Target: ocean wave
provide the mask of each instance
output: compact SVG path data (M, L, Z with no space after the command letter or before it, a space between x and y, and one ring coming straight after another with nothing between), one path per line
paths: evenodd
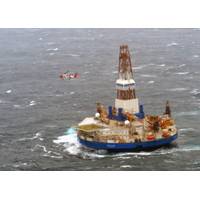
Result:
M47 51L58 51L60 49L56 48L51 48L47 49Z
M182 133L194 131L196 130L193 128L182 128L178 130L180 132L178 133Z
M42 139L43 141L43 138L41 138L41 133L39 132L37 132L33 137L27 138L26 137L18 139L17 141L26 141L31 140L40 139L41 140Z
M80 57L80 55L78 54L64 54L67 56L76 57Z
M165 46L169 47L174 46L178 46L179 44L175 42L171 42L173 43L169 43Z
M51 152L52 151L48 151L46 147L43 145L37 144L30 150L33 151L41 150L41 149L46 153L50 154Z
M194 95L194 96L198 98L200 98L200 92Z
M148 77L156 78L156 75L143 74L139 75L142 77L145 77L150 78Z
M120 168L132 168L132 166L130 165L121 165Z
M49 157L55 159L63 159L63 157L60 153L49 151L42 155L44 157Z
M147 82L149 83L147 84L152 84L156 82L152 80Z
M66 152L70 154L71 155L78 156L84 159L91 159L100 158L104 158L106 155L104 150L94 150L83 147L79 142L76 134L70 134L66 135L60 136L55 140L53 140L54 143L63 145L64 149L64 152Z
M186 75L190 73L191 72L178 72L174 74L181 75Z
M20 105L16 104L12 106L15 108L22 108L22 106Z
M55 55L55 53L49 53L50 57L51 56Z
M170 91L185 91L189 89L186 88L173 88L169 89L166 90Z
M54 124L48 124L43 126L47 127L45 128L56 128L58 126Z
M177 116L192 116L199 115L200 113L200 111L196 110L198 111L195 110L195 111L181 112L174 114Z
M157 66L164 67L167 65L165 64L161 64Z
M199 89L194 89L190 92L194 97L199 98L200 98L200 94Z
M37 104L36 103L35 101L30 101L29 106L33 106Z
M194 89L189 93L194 94L198 94L199 93L198 90L200 89Z
M38 104L34 101L30 101L28 105L24 105L14 104L13 107L17 109L23 109L29 107L31 107L36 105Z
M23 167L29 167L30 165L26 162L20 162L16 164L11 165L13 166L11 167L18 168L23 168L21 167L25 168Z
M135 70L139 70L145 68L149 66L155 66L157 64L151 63L147 64L140 65L136 67L134 65L133 69Z
M184 147L180 149L179 148L179 153L180 151L183 152L187 152L196 151L200 151L200 146L198 145L190 145L192 146L189 145Z
M178 65L178 69L179 68L186 66L186 64L182 64Z
M7 90L6 93L9 94L13 91L10 89L11 90Z

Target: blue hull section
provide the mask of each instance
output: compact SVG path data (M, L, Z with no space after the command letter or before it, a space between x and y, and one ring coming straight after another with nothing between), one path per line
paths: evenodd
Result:
M170 137L157 140L153 141L149 141L133 143L106 143L90 141L82 140L84 139L79 138L79 142L83 145L90 148L97 149L114 150L126 150L130 151L139 150L152 149L167 145L168 145L173 142L173 141L177 139L178 135L177 132L176 134Z

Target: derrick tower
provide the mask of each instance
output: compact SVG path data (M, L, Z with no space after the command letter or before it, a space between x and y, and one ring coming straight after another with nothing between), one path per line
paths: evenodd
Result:
M118 74L118 78L116 82L117 96L117 97L115 100L115 107L118 108L123 108L124 111L132 113L138 113L139 111L139 103L135 93L135 82L133 78L133 72L132 68L130 55L129 50L127 45L121 45L120 48L119 59Z

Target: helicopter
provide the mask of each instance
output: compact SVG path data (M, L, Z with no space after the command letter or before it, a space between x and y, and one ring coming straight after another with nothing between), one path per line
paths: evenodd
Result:
M73 79L80 78L80 74L76 72L75 73L71 72L69 70L63 73L59 76L62 80L67 80L65 79L69 80Z

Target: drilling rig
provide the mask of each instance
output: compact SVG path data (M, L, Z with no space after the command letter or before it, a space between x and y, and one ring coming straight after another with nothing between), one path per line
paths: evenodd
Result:
M133 73L130 55L129 50L127 45L122 45L120 46L119 59L118 74L118 78L116 82L117 97L115 100L115 107L117 108L121 108L125 111L131 113L138 113L139 111L139 102L137 98L136 99L135 88L135 82L133 78Z

